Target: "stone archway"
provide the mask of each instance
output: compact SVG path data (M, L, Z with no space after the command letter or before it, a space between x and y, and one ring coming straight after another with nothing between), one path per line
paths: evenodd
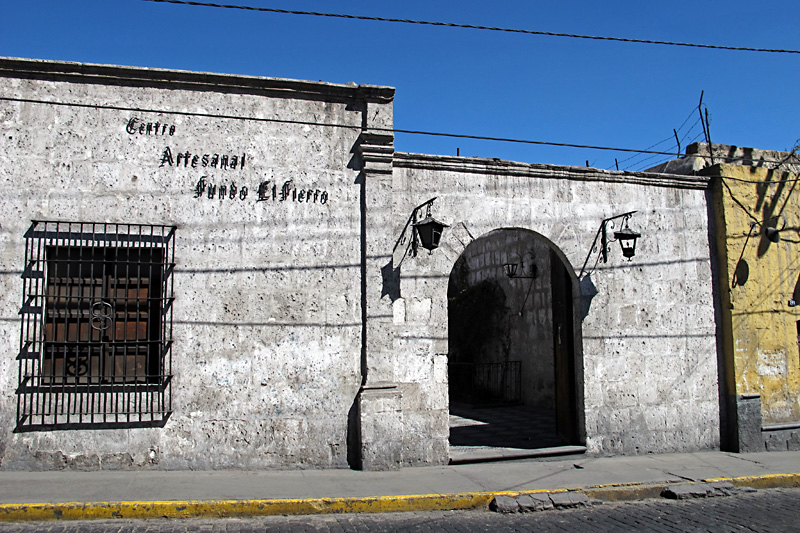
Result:
M500 455L541 455L545 449L558 454L579 450L564 448L580 444L577 359L580 344L576 337L574 296L577 292L577 279L561 253L549 240L530 230L511 228L494 230L470 243L455 263L449 278L448 294L450 431L451 459L457 462L458 455L484 460L500 449ZM509 278L503 270L506 263L517 264L515 276Z

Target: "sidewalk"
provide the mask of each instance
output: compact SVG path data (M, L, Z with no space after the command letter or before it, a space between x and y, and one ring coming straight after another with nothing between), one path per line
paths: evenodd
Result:
M513 495L530 491L577 491L603 500L620 500L656 496L666 484L722 479L757 488L800 486L800 451L741 454L709 451L695 453L608 457L571 456L548 460L526 460L434 467L405 468L390 472L363 472L347 470L249 471L176 471L24 472L0 471L0 521L59 519L230 516L277 514L305 514L331 512L372 512L472 508L485 506L497 494Z

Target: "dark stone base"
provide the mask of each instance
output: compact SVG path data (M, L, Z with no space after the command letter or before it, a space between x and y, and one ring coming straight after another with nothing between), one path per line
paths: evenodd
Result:
M768 427L762 432L764 439L764 443L766 451L796 451L800 450L800 427L793 427L781 429Z
M764 451L764 442L761 433L762 424L761 405L760 395L739 395L736 399L737 424L738 434L738 446L736 451L743 453Z
M736 451L744 453L749 452L774 451L800 451L800 423L794 424L781 424L769 426L763 426L762 421L760 395L754 394L736 396L737 447Z

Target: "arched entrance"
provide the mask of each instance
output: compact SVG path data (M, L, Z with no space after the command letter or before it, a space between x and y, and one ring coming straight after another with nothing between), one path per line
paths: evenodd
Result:
M450 274L448 290L450 436L451 460L457 463L459 458L490 459L493 453L501 457L578 452L581 439L578 392L578 367L579 337L576 326L574 295L578 294L576 277L558 249L541 235L522 229L499 229L471 242L456 262Z

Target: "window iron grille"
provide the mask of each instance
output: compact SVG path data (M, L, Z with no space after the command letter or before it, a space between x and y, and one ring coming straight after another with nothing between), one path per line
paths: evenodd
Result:
M172 344L174 226L76 222L34 221L26 234L26 248L21 315L17 417L17 431L60 429L164 426L171 412Z

